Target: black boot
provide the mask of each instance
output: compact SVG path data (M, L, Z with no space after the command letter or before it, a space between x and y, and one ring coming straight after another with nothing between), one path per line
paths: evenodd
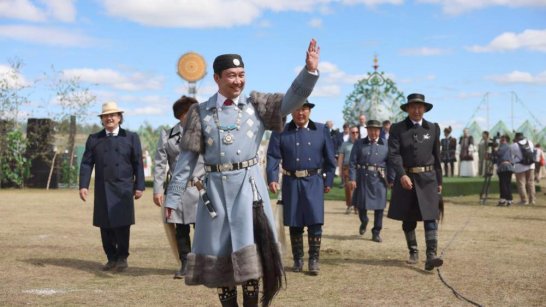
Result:
M382 241L382 239L380 235L380 232L381 231L377 230L372 229L372 241L379 243L383 242Z
M443 259L437 257L436 252L437 254L437 249L438 237L437 230L429 230L425 232L426 246L426 257L427 257L425 265L425 270L430 271L436 267L440 267L443 263Z
M303 258L304 254L303 249L303 234L301 233L299 234L290 234L291 245L292 249L293 259L294 261L293 272L301 272L303 268L304 263Z
M237 291L236 287L231 288L229 287L220 287L222 288L218 288L218 293L219 297L222 307L238 307L237 298Z
M321 244L321 236L316 236L308 235L309 251L309 261L308 265L309 273L312 275L318 275L320 270L319 265L320 246Z
M255 279L247 281L242 287L243 289L243 306L246 307L253 307L258 306L259 296L259 280Z
M187 267L187 255L190 253L191 249L190 229L190 225L176 224L176 236L178 248L179 256L181 264L180 270L175 273L174 279L182 279L186 275Z
M407 263L412 264L416 264L418 261L418 248L416 239L415 230L411 230L413 231L405 232L405 236L409 252L409 258L407 262Z

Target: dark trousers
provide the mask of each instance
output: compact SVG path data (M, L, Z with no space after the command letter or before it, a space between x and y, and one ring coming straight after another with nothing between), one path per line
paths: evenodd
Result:
M417 221L403 221L402 223L402 227L404 232L409 232L415 230L415 229L417 225ZM425 231L433 230L437 230L438 228L436 220L425 220L424 223L424 227Z
M382 228L382 224L384 211L383 209L379 209L377 210L373 210L374 212L374 226L371 231L379 232ZM368 223L369 219L367 215L367 210L363 210L359 209L359 216L361 223Z
M444 171L445 175L443 176L448 177L449 175L449 171L450 169L451 177L455 176L454 175L454 162L452 161L450 162L444 162Z
M311 225L307 226L308 235L315 236L321 236L322 232L322 224L313 224L315 225ZM291 227L293 226L289 227L290 233L292 235L296 235L303 234L304 230L304 227Z
M109 261L115 261L119 259L126 259L129 255L130 224L129 226L125 226L113 228L105 228L101 227L100 229L103 248L106 254Z
M187 257L187 254L191 252L190 225L188 224L175 224L175 234L178 246L178 250L180 259L185 261Z
M500 194L500 198L503 199L511 201L513 200L511 186L511 181L513 172L500 172L499 174L498 172L499 182Z

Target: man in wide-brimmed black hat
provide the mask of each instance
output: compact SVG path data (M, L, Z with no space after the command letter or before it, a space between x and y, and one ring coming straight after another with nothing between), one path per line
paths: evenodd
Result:
M408 113L408 118L391 126L389 141L389 166L393 168L396 176L394 183L388 215L392 219L401 220L409 251L409 263L414 264L418 262L418 253L415 229L418 221L424 221L426 245L426 257L425 270L431 270L442 265L444 261L436 256L438 241L438 226L437 221L440 215L439 196L442 186L442 175L440 155L440 129L437 123L432 123L422 118L424 114L432 109L433 105L425 101L425 95L415 93L408 95L406 103L401 105L401 109Z

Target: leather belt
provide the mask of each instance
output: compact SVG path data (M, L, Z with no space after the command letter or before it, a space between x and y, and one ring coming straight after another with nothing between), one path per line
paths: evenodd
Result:
M356 166L357 169L360 169L372 171L381 171L385 169L385 167L373 165L367 164L362 165L358 164Z
M434 169L433 165L428 165L426 166L419 166L415 167L405 168L405 171L408 173L415 173L413 174L420 173L429 172L434 170Z
M321 173L322 170L320 168L318 169L312 169L304 170L290 171L283 169L282 170L282 174L288 176L299 178L311 176L313 176Z
M257 164L258 163L258 159L256 157L251 159L236 163L229 163L210 165L205 165L205 170L208 172L222 172L238 170L247 168Z

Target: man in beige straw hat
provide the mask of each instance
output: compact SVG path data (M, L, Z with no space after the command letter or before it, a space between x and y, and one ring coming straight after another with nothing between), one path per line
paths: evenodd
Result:
M135 223L134 206L133 196L137 200L142 196L145 186L141 144L137 134L126 130L119 127L123 122L123 110L119 109L115 102L107 102L102 105L102 112L99 116L104 129L88 136L80 168L80 188L79 193L81 200L86 201L92 172L95 166L95 181L93 225L100 228L102 243L108 262L103 266L104 271L114 270L121 272L127 268L127 259L129 251L130 226Z

